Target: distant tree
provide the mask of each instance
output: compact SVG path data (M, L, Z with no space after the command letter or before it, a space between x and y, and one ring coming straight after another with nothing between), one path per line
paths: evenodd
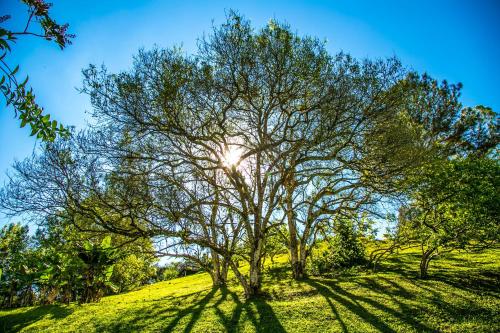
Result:
M179 272L178 265L177 263L173 263L159 268L158 270L159 276L158 274L157 280L161 281L165 281L173 279L179 277Z
M131 240L121 236L104 232L94 233L81 231L62 217L52 217L39 227L34 236L28 236L28 227L15 224L6 225L0 232L0 307L27 306L37 304L52 304L56 302L67 303L77 301L81 303L98 302L103 295L119 292L127 291L150 282L156 273L154 251L151 241L147 239Z
M496 244L500 238L500 164L497 158L492 159L487 157L477 158L472 156L467 158L460 158L438 163L423 170L416 180L416 187L411 194L411 200L409 205L405 210L402 223L408 224L405 228L406 236L409 240L418 241L422 251L420 266L420 277L427 277L429 264L432 259L440 253L461 249L469 250L480 249Z
M24 29L17 31L12 31L0 26L0 70L2 73L0 80L0 89L6 100L7 106L12 105L16 115L21 121L21 128L28 124L31 126L31 135L37 135L37 137L45 141L53 141L57 135L67 136L69 132L62 124L58 124L56 120L50 120L50 115L43 112L43 108L37 103L32 89L27 87L28 77L20 82L16 75L20 69L18 65L13 68L6 63L6 57L11 51L11 45L16 42L19 36L33 36L42 38L49 41L54 41L62 50L71 43L71 39L76 37L72 34L67 33L68 24L58 25L49 15L49 8L53 5L42 0L21 0L28 8L28 18ZM2 24L12 17L9 15L4 15L0 17L0 24ZM40 31L35 31L31 30L33 23L37 23L40 27Z
M78 257L78 249L74 240L74 230L59 219L55 218L50 218L37 229L35 236L36 244L37 265L40 275L37 283L39 291L39 303L44 304L51 304L57 301L67 303L77 300L82 291L82 277L83 263Z
M83 275L84 287L80 301L81 303L96 302L100 300L108 287L113 288L111 280L115 263L118 261L118 253L116 249L111 246L111 236L107 236L103 238L102 242L96 242L86 241L78 251L78 256L84 264Z
M269 257L272 264L274 264L274 260L277 255L284 254L288 253L286 232L279 232L275 230L274 232L270 232L266 239L264 247L264 256Z

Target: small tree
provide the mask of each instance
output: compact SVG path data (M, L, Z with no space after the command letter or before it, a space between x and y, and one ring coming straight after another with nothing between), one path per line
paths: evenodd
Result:
M313 263L314 270L318 273L322 273L331 272L335 270L352 267L358 265L363 264L365 259L364 254L365 250L360 238L360 233L352 219L339 219L334 225L333 232L334 232L333 236L326 238L327 244L327 249L321 252L319 256L316 257Z
M156 272L155 268L151 264L151 260L149 260L143 256L135 254L130 254L116 262L114 266L113 273L111 281L115 287L116 285L118 293L131 290L145 284L152 279Z
M286 229L283 233L277 232L271 232L267 237L264 246L264 256L268 256L270 259L272 264L274 264L274 260L277 255L284 254L288 252L286 244Z
M411 238L411 225L404 217L406 210L401 206L397 219L394 214L389 214L387 219L390 223L394 223L393 227L387 228L386 233L383 235L384 239L375 243L375 248L369 253L368 265L375 271L379 262L384 256L392 254L396 251L416 246L415 240Z
M438 163L422 171L418 178L416 187L411 196L412 200L410 206L406 211L404 223L409 223L410 227L405 229L410 239L418 240L422 251L420 266L420 277L426 278L430 261L440 252L458 249L480 249L497 243L500 235L500 164L497 159L469 157Z
M106 287L114 288L111 282L111 278L114 266L118 258L116 249L111 247L111 237L107 236L101 241L103 242L97 244L86 241L77 256L82 260L86 267L83 274L84 281L84 290L80 302L85 303L99 301L104 294Z

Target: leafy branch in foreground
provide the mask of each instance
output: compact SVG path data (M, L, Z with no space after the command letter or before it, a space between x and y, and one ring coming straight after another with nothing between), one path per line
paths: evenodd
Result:
M69 132L67 128L55 120L50 120L50 115L43 112L43 108L37 103L32 88L27 87L28 77L21 81L16 76L19 70L19 64L12 69L5 60L7 55L11 53L11 44L14 44L19 36L28 35L43 38L49 41L54 41L62 50L71 43L71 39L76 36L67 33L68 24L61 25L55 22L49 15L48 10L52 5L41 0L22 0L22 2L28 6L28 18L24 29L20 31L12 31L0 26L0 70L1 74L0 83L0 89L5 98L7 108L10 104L14 108L15 114L21 121L21 128L29 124L31 128L31 135L37 135L37 138L47 141L53 141L57 135L68 136ZM30 30L33 22L40 25L42 31L38 32ZM0 16L0 24L2 24L12 17L9 15Z

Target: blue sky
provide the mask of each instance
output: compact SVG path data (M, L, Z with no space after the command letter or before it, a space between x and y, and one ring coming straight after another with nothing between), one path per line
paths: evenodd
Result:
M161 47L181 45L187 53L194 52L197 38L210 31L213 24L218 25L223 22L226 10L235 9L252 21L254 27L262 27L272 18L289 23L299 34L315 36L328 41L328 48L333 53L343 50L357 57L381 57L398 56L405 65L421 72L425 71L436 78L464 84L462 101L468 105L484 104L500 111L500 1L423 0L411 1L372 0L368 1L344 0L320 1L173 1L91 0L49 0L54 4L50 15L60 23L70 23L70 32L77 35L72 45L62 51L54 44L39 39L26 37L19 40L8 60L10 64L21 64L21 75L29 74L31 83L39 102L52 117L68 125L84 128L89 118L86 113L91 107L87 96L78 94L76 87L81 87L81 69L91 64L104 64L112 71L126 70L131 66L132 58L139 48L150 48L155 44ZM14 119L12 110L6 110L1 99L0 120L0 186L6 179L5 174L14 160L21 160L33 153L37 141L29 135L29 128L20 129L18 120ZM24 5L15 0L1 0L0 15L9 14L13 17L8 26L22 28L27 17ZM0 217L0 225L8 221Z

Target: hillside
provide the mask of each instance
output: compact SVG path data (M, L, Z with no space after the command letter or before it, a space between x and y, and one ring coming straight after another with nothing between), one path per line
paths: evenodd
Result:
M241 290L234 281L227 289L212 289L208 274L198 274L155 284L124 294L106 297L98 304L44 306L0 311L0 331L13 332L186 332L339 332L500 332L500 250L496 249L473 255L456 253L448 254L432 263L430 270L431 278L427 280L415 279L418 262L418 252L405 252L383 262L379 272L355 271L330 278L313 278L298 282L291 279L283 257L273 266L268 268L264 285L265 295L258 299L245 302Z

